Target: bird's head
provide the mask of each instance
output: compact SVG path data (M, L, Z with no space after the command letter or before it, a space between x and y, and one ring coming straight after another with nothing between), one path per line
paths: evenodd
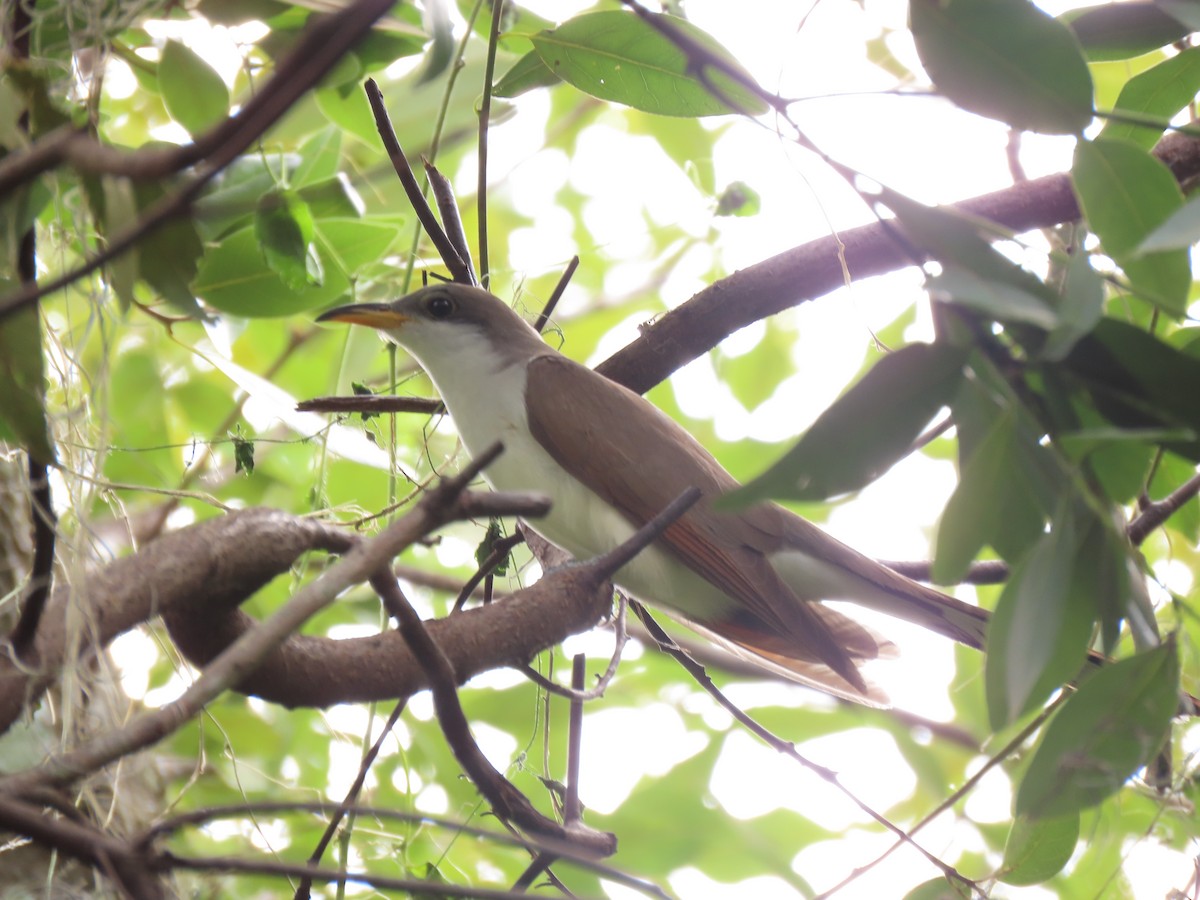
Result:
M524 355L544 346L539 336L521 317L498 298L482 289L455 283L439 283L425 287L394 301L352 304L331 309L316 317L318 322L342 322L373 327L407 350L432 374L465 359L493 353L502 357Z

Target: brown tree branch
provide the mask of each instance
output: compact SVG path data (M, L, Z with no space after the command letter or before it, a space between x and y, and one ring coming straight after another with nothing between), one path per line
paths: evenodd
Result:
M136 897L140 900L153 900L168 896L162 883L128 843L86 823L54 816L29 803L0 794L0 830L25 836L68 857L78 859L102 870L119 885L124 896Z
M397 611L400 631L409 647L428 674L437 718L446 740L464 772L500 818L533 835L546 836L574 843L600 856L610 856L616 849L616 835L600 832L578 823L569 828L540 813L524 795L495 768L481 751L471 733L469 722L458 698L457 689L460 677L453 665L399 589L394 579L388 574L371 578L372 586L382 595L390 595L387 606ZM591 576L579 583L580 593L606 605L611 599L611 587L602 575L598 580Z
M440 400L427 398L378 394L363 394L351 396L329 396L313 398L299 402L296 406L297 411L306 412L335 413L361 413L367 415L391 413L413 413L433 415L444 411L444 406Z
M599 832L583 824L576 816L561 824L542 815L485 757L472 737L469 724L456 693L461 676L400 591L389 572L372 576L372 585L382 594L391 595L384 603L394 611L400 623L400 632L428 674L439 724L457 760L499 817L532 834L565 841L601 856L611 855L616 849L616 835ZM612 601L611 576L657 538L700 497L699 489L691 488L671 503L625 542L608 552L585 563L559 568L537 584L555 577L563 580L570 586L565 595L591 597L605 605ZM482 458L473 465L478 469L488 463Z
M746 325L843 287L847 270L852 279L862 279L905 268L913 263L910 251L895 240L889 225L877 222L814 240L743 269L711 285L643 330L640 337L599 365L597 371L641 394ZM1079 210L1067 173L1059 173L957 203L953 207L1017 233L1078 220ZM1162 139L1154 151L1181 182L1200 174L1200 139L1176 133Z
M477 280L461 257L434 214L417 182L411 166L395 136L381 91L373 79L368 79L365 85L366 92L384 148L403 187L411 205L427 235L434 244L451 275L453 281L465 284L478 284Z
M349 587L366 579L404 548L440 525L455 519L494 514L506 506L513 507L513 496L464 494L465 485L479 472L475 465L427 493L415 509L371 540L358 542L343 559L312 582L302 587L279 611L242 634L214 660L178 700L136 718L120 731L105 734L83 747L46 760L37 769L0 779L0 790L16 792L65 783L157 741L190 719L208 702L233 685L239 684L308 619ZM208 558L214 571L191 572L193 589L209 575L228 577L229 571L221 572L225 560ZM156 599L158 594L152 581L140 590ZM527 497L521 497L521 505L529 512ZM96 616L103 619L106 610L96 609ZM160 578L168 581L172 574L160 572ZM249 536L245 543L256 543Z
M340 552L350 548L352 536L313 520L296 518L275 510L253 508L212 519L154 540L137 554L116 561L89 574L81 585L60 585L52 594L31 650L37 667L21 665L8 654L0 655L0 731L6 730L27 704L33 704L64 666L83 663L119 635L194 594L217 605L239 603L280 573L286 571L300 553L312 549ZM74 633L76 619L87 623L81 634ZM78 640L82 643L77 651L69 651Z
M395 808L355 804L346 809L356 815L423 826L433 826L505 846L522 848L532 853L553 853L584 869L611 881L628 886L643 893L665 899L667 895L655 885L580 853L578 849L562 842L543 838L535 839L513 833L490 830L432 814L406 811ZM209 807L178 813L156 823L134 843L143 847L183 828L204 825L213 821L230 818L243 818L248 815L277 815L285 813L307 812L324 816L333 810L333 804L284 801L261 801L232 805Z
M1137 516L1129 524L1126 529L1129 539L1135 546L1140 545L1153 530L1163 523L1186 503L1200 493L1200 473L1190 479L1162 500L1145 504Z

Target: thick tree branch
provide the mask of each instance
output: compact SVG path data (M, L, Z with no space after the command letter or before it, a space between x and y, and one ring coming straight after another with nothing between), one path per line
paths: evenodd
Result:
M83 663L120 634L193 595L218 605L235 605L287 569L301 553L314 548L338 552L350 548L352 536L312 520L301 519L270 509L249 509L200 523L149 543L141 552L91 572L83 584L59 586L52 594L31 649L37 668L20 665L7 653L0 657L0 732L9 727L26 705L34 702L65 665ZM81 644L77 658L66 655L78 640Z
M713 284L644 329L641 336L597 367L602 374L642 394L679 368L716 346L720 341L746 325L843 287L847 270L853 279L862 279L911 266L911 250L897 242L887 226L877 222L812 241L745 268ZM1079 211L1068 174L1062 172L954 204L956 208L1017 233L1078 220ZM1176 133L1163 138L1154 151L1181 182L1200 174L1200 139Z
M301 588L277 613L242 634L214 660L178 700L136 718L120 731L106 734L82 748L44 761L36 770L0 779L0 789L12 792L65 783L158 740L180 726L224 690L241 682L306 621L350 586L364 580L411 543L449 520L494 514L505 504L496 502L496 495L479 496L461 493L468 479L478 473L470 468L461 476L446 481L428 493L416 508L373 539L357 543L344 558L317 579ZM194 590L208 581L207 575L218 581L231 575L224 559L203 555L210 571L196 570L193 559L189 580ZM5 692L9 705L14 681L20 686L21 671L10 662L10 679ZM96 608L97 632L121 633L102 625L107 610ZM147 582L139 589L157 602L159 595L156 582ZM180 577L169 568L163 570L159 559L159 581ZM244 543L253 545L260 555L267 551L250 536L243 535ZM60 661L63 654L61 643L54 648ZM178 555L187 556L186 544L180 545ZM119 612L129 618L129 607ZM49 673L41 673L43 686ZM43 631L48 636L53 630L47 626ZM513 497L502 498L511 506ZM237 579L243 591L245 579Z

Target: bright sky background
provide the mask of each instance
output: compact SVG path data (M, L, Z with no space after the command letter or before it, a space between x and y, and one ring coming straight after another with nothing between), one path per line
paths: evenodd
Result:
M1011 185L1005 154L1007 131L1000 124L965 114L935 97L882 95L893 79L862 57L864 41L888 29L890 51L915 71L921 70L906 29L906 4L900 0L820 0L797 31L805 5L785 0L745 0L731 17L728 0L687 0L688 17L718 37L764 86L785 96L815 98L793 106L793 115L811 139L831 156L923 202L949 202ZM490 148L493 177L539 224L492 253L510 267L533 274L559 269L574 251L552 202L563 179L592 196L586 219L594 238L614 253L644 236L643 208L658 222L693 223L697 235L714 225L712 211L651 139L601 127L592 128L574 159L538 149L550 105L543 94L518 99L519 114L493 131ZM680 404L688 415L713 418L722 439L784 440L799 434L846 385L870 351L871 329L886 324L921 295L921 275L910 271L857 284L789 313L800 328L794 355L799 369L766 404L748 413L719 382L708 358L697 361L671 379ZM661 290L664 303L674 307L702 288L712 253L731 271L840 228L872 221L871 213L837 176L760 125L736 121L720 139L715 158L717 187L744 180L763 197L759 216L716 220L719 240L686 256ZM688 734L673 705L662 701L642 710L593 708L586 721L585 806L602 812L618 806L643 776L660 774L701 748L700 735ZM953 468L918 457L901 463L879 483L833 513L827 529L868 554L891 559L928 559L930 535L954 483ZM730 816L758 816L780 806L801 810L826 828L845 829L865 817L828 786L744 734L730 736L710 789ZM800 744L800 752L841 772L845 783L877 810L909 795L914 779L888 734L866 728ZM949 643L887 619L887 634L896 636L904 658L887 666L886 681L896 706L936 719L948 718ZM818 889L827 888L892 843L887 837L858 829L835 844L800 848L793 865ZM1160 898L1189 879L1190 861L1144 842L1130 848L1130 871L1139 897ZM937 872L910 853L901 852L837 896L847 899L896 897ZM187 41L230 80L240 63L236 43L262 33L252 25L234 32L171 22L160 33ZM675 873L669 886L685 898L793 897L785 882L771 877L733 886L715 884L695 869ZM1030 178L1069 167L1072 141L1026 135L1020 156ZM1008 780L998 774L984 781L966 804L969 815L984 822L1010 818ZM947 821L927 827L918 840L934 853L984 845L974 829ZM730 692L743 705L825 702L800 688L739 686ZM502 767L517 748L509 735L483 729L480 743ZM594 364L637 336L638 316L612 332L589 362ZM606 275L606 288L617 295L641 283L642 270L617 264ZM531 0L522 4L552 20L592 4ZM330 712L336 726L358 734L366 723L361 708ZM719 721L724 715L698 690L675 701ZM754 325L725 342L727 352L751 351L763 329ZM588 635L571 641L566 650L608 655L607 638ZM474 191L474 162L468 159L457 179L463 195ZM436 813L440 789L429 785L418 806ZM1003 889L1003 897L1049 897L1044 889ZM928 323L922 318L907 337L929 337ZM413 714L431 715L426 697L413 701ZM613 178L612 159L637 159ZM112 72L107 89L121 92L120 71ZM628 754L629 734L638 733L639 754ZM567 295L564 314L587 300ZM449 541L448 556L469 549ZM1043 2L1055 14L1068 4ZM507 682L512 673L496 673L495 683ZM563 351L572 354L569 329Z

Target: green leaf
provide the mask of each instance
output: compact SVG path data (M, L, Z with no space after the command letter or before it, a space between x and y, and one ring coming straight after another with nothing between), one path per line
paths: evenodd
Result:
M1063 366L1086 386L1099 412L1113 424L1128 430L1155 428L1184 428L1192 437L1165 442L1169 448L1194 459L1200 458L1200 393L1190 387L1200 383L1200 360L1160 340L1137 326L1116 319L1106 318L1064 358Z
M318 107L327 120L336 127L357 137L368 146L377 146L379 139L377 126L365 95L360 89L344 93L335 88L319 88L312 92Z
M1057 312L1044 298L1035 293L1015 287L1010 283L989 280L952 264L947 264L942 274L929 278L928 286L939 298L974 310L998 321L1029 324L1048 331L1058 328L1060 324Z
M1076 134L1082 131L1092 118L1092 82L1077 42L1067 27L1024 0L999 3L976 0L912 0L910 7L911 29L921 61L940 93L965 109L1001 120L1017 128L1050 133Z
M293 191L274 191L262 197L256 210L254 232L268 266L290 289L297 291L320 283L308 269L309 246L315 232L313 219L309 206Z
M862 379L826 410L792 449L767 472L722 500L721 506L743 506L768 497L801 500L823 499L860 488L878 477L906 454L921 430L943 405L947 405L961 381L965 352L957 348L936 344L913 344L884 356Z
M1187 27L1191 31L1200 31L1200 7L1192 0L1154 0L1154 5L1174 18L1182 25Z
M905 895L903 900L969 900L973 893L966 884L943 877L939 877L921 884L914 888Z
M728 185L719 197L715 215L722 216L746 217L757 215L761 208L761 198L759 194L743 181L735 181Z
M537 51L529 51L510 68L493 87L493 96L505 98L513 98L536 88L549 87L560 83L561 79L545 64Z
M426 0L423 4L423 17L425 29L432 39L426 54L426 61L417 80L418 85L434 80L446 70L454 57L455 43L452 24L449 15L448 0Z
M1081 140L1077 144L1072 173L1073 182L1089 228L1099 237L1103 250L1123 268L1134 288L1162 309L1176 316L1184 315L1191 276L1188 255L1184 250L1140 255L1140 244L1159 226L1184 204L1177 181L1167 167L1138 146L1124 141L1108 140L1091 141Z
M949 301L959 303L1001 321L1024 322L1048 330L1058 326L1054 295L1046 285L1002 255L978 233L978 223L958 211L921 204L890 190L884 190L881 198L902 223L905 235L919 250L938 260L943 265L943 273L929 280L929 288L944 294Z
M1144 487L1155 451L1154 443L1190 439L1190 433L1180 430L1151 429L1131 430L1104 426L1066 433L1060 435L1059 446L1074 459L1087 459L1107 498L1118 503L1130 503Z
M504 537L501 520L492 517L489 521L483 538L476 548L475 554L476 565L481 569L497 545ZM503 576L507 573L510 554L501 559L492 569L492 573L497 576Z
M255 468L254 443L238 433L232 433L230 437L233 445L235 462L235 473L244 472L248 475L253 474Z
M1158 501L1168 496L1195 475L1195 468L1193 464L1171 453L1167 453L1159 461L1149 486L1148 493L1151 500ZM1164 524L1183 535L1194 544L1200 543L1200 497L1193 496L1169 517Z
M761 340L746 352L735 355L728 354L723 346L716 349L711 358L718 378L730 390L737 401L748 410L754 410L774 394L780 383L794 369L793 354L795 346L795 333L772 320L766 320Z
M1062 816L1037 820L1019 815L1012 823L1005 845L1003 862L995 877L1011 885L1032 885L1045 881L1060 871L1069 860L1077 844L1080 830L1079 814L1067 814Z
M1081 251L1071 255L1066 265L1058 306L1058 325L1051 331L1039 354L1043 360L1058 361L1065 357L1079 340L1093 329L1102 317L1105 297L1104 281L1092 267L1089 256Z
M190 317L198 317L201 313L190 285L196 274L199 259L204 250L195 222L191 216L174 217L174 219L152 230L139 241L137 252L139 275L148 284L176 311ZM143 214L153 204L158 202L164 193L161 183L137 182L134 187L139 209Z
M0 202L0 249L0 260L0 278L6 270L10 272L15 251L27 230L34 226L35 222L54 197L48 186L47 179L40 178L13 187ZM0 94L0 105L6 99Z
M763 113L767 108L763 100L712 64L711 59L742 73L741 66L714 38L683 19L663 14L650 14L650 18L691 46L686 51L636 14L618 11L599 11L576 16L557 28L531 36L536 52L551 72L587 94L656 114L676 116L705 116L735 113Z
M1109 120L1096 138L1101 139L1123 139L1149 150L1163 133L1166 124L1179 112L1191 104L1200 88L1200 48L1191 47L1184 50L1149 69L1130 78L1121 91L1114 110L1118 114L1126 114L1160 119L1164 126L1147 126L1113 119Z
M989 544L1004 558L1015 563L1041 537L1046 517L1056 508L1062 478L1048 450L1040 445L1033 429L1025 425L1017 399L1007 395L998 397L979 383L980 365L971 364L977 379L967 381L952 407L960 438L960 481L947 504L938 527L932 578L939 584L957 583L982 547Z
M997 731L1017 720L1046 699L1052 691L1077 674L1083 664L1094 618L1093 598L1082 590L1092 584L1086 573L1095 570L1100 561L1083 557L1081 552L1088 530L1099 527L1088 513L1067 499L1050 529L1016 565L1000 597L988 631L988 650L985 661L985 682L990 724Z
M1136 254L1143 255L1164 251L1186 249L1200 241L1200 196L1195 196L1173 213L1160 225L1149 233L1136 248Z
M36 462L51 465L56 459L45 408L45 391L41 326L38 306L29 305L0 319L0 398L0 433L7 440L22 447Z
M362 266L381 259L397 236L395 226L374 222L328 219L314 224L314 242L324 262L324 284L305 286L295 290L284 284L278 275L265 265L252 227L244 228L228 236L205 254L193 287L197 295L216 309L246 317L269 317L295 314L332 302L350 289L350 277Z
M283 169L282 173L276 174L261 155L240 157L215 178L209 188L193 205L197 226L206 241L216 241L233 231L251 223L260 198L287 180L284 176L295 169L302 161L293 153L278 159L278 167Z
M300 189L312 184L335 178L338 173L341 160L341 150L342 134L339 129L329 126L310 137L299 149L300 160L289 180L289 184L295 189Z
M1094 61L1128 59L1171 44L1187 36L1189 29L1161 8L1158 2L1141 2L1107 3L1103 5L1069 12L1062 17L1075 34L1089 59Z
M425 36L416 24L420 13L413 4L395 5L388 24L388 30L378 27L371 30L356 46L354 52L364 72L370 73L391 65L402 57L420 54L423 50L426 42ZM395 17L410 18L414 24L410 25L396 21Z
M53 66L24 64L10 62L4 67L4 76L10 91L1 99L11 101L14 94L18 95L17 105L9 109L26 111L29 119L27 128L21 127L22 136L14 142L14 146L24 142L26 134L35 139L59 127L71 123L71 116L62 109L67 108L56 87L53 91Z
M1175 641L1169 638L1163 645L1112 664L1095 673L1069 698L1047 727L1017 791L1015 806L1016 815L1038 820L1064 816L1094 806L1118 790L1128 778L1153 758L1162 746L1178 702L1179 664Z
M313 219L350 219L363 217L365 205L361 197L347 178L340 174L323 181L310 184L298 192L300 198L309 208Z
M104 198L104 220L106 234L111 237L134 225L138 218L137 202L133 188L128 179L111 176L102 176L101 182ZM107 279L123 308L127 309L134 301L134 286L138 277L138 250L134 247L121 254L106 265Z
M172 118L186 129L195 138L228 116L229 109L229 92L224 82L214 69L196 53L178 41L169 40L164 47L158 69L158 77L164 103Z

